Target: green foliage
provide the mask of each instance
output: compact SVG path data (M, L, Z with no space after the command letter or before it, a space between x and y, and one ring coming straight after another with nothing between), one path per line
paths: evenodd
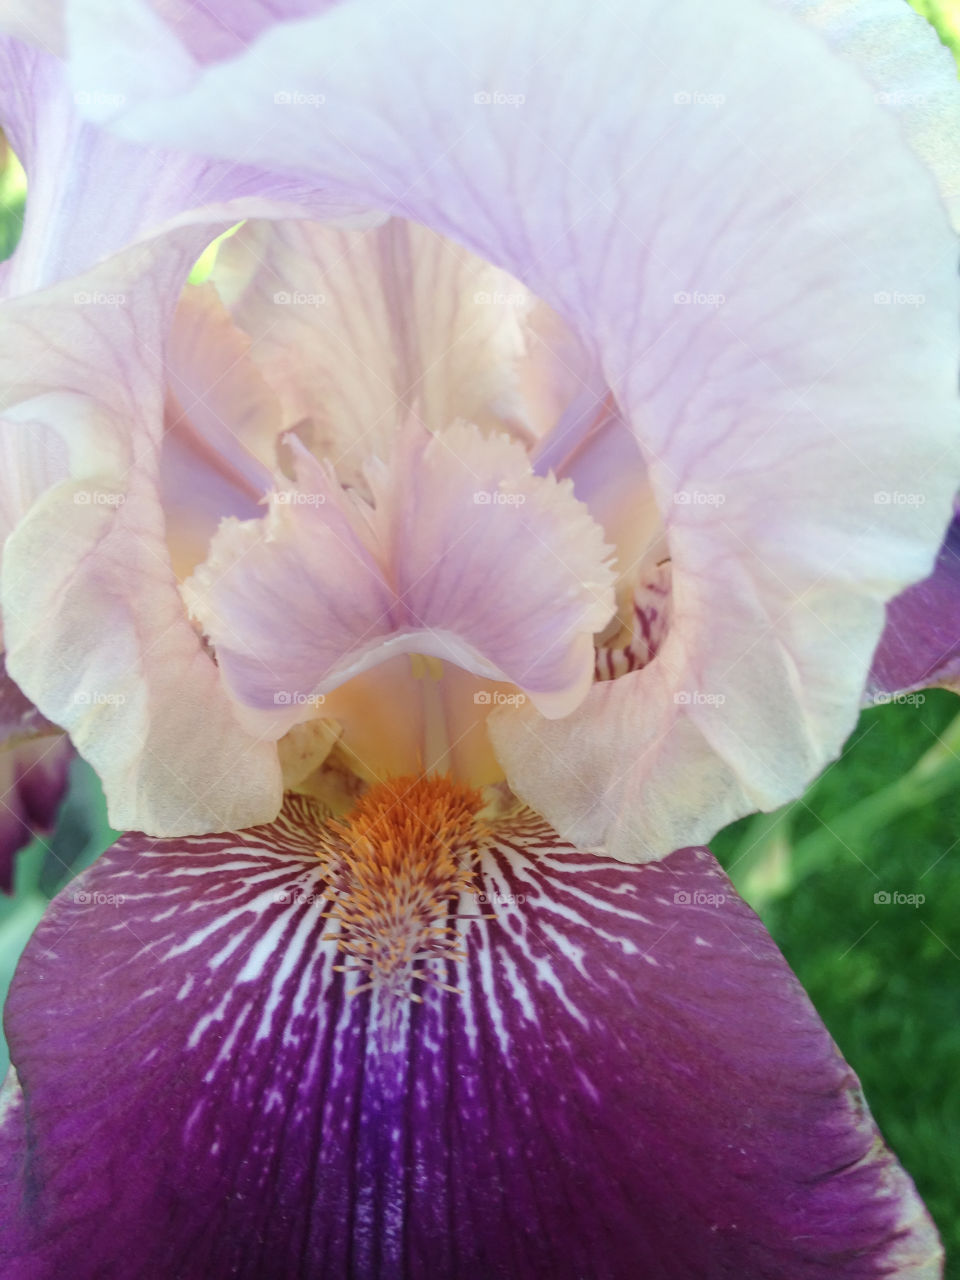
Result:
M713 844L716 852L776 939L862 1084L884 1136L913 1177L940 1229L951 1260L947 1274L960 1278L960 859L960 744L956 739L960 700L944 690L930 690L921 701L866 710L843 755L797 804L766 820L748 819L724 831ZM924 895L922 905L874 901L877 893ZM926 771L913 768L926 758Z
M12 161L7 152L6 165L0 164L0 261L7 259L14 251L21 234L25 207L25 186L19 165ZM0 155L5 145L0 134Z
M0 896L0 1005L4 1000L19 957L48 903L67 883L112 844L119 834L110 828L106 816L106 807L98 779L91 768L79 758L72 763L69 793L59 813L56 829L48 839L37 839L17 855L14 896L7 898ZM0 1036L0 1079L5 1075L9 1062L6 1041Z
M960 57L960 5L957 0L908 0L914 9L929 20L945 43Z

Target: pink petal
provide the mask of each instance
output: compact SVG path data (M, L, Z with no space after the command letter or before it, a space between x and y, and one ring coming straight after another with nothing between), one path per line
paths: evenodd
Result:
M70 473L31 506L4 544L2 601L8 668L19 685L48 718L64 728L104 781L113 825L157 831L210 829L241 813L249 821L275 812L280 798L280 774L275 747L246 735L237 722L216 667L186 617L166 546L164 516L158 499L159 453L162 436L162 352L180 281L193 255L181 247L194 234L189 230L168 244L122 256L76 280L5 303L0 351L0 383L21 400L17 410L25 423L61 436L69 451ZM112 305L74 305L75 290L123 300Z
M211 540L222 517L250 518L260 514L259 503L272 485L272 472L277 463L276 445L281 426L280 405L249 357L250 339L234 325L211 284L186 289L179 302L166 352L165 371L167 380L163 440L160 456L160 496L167 524L167 537L177 577L186 577L207 554Z
M329 212L329 201L296 182L242 165L212 162L188 153L128 143L85 122L82 113L96 100L110 97L96 79L85 86L71 86L67 68L59 59L12 38L0 36L0 123L27 171L29 190L23 233L3 282L5 295L18 294L82 272L111 253L170 228L198 223L206 225L195 234L195 257L216 233L245 216L270 217Z
M956 225L960 228L960 97L957 90L957 67L952 53L940 41L933 24L912 7L897 0L775 0L779 4L815 27L850 60L856 63L875 89L878 102L897 116L910 143L936 179Z
M63 0L5 0L0 20L0 30L25 42L51 53L62 54L66 47L66 39L63 27Z
M329 465L322 465L297 444L297 481L272 496L269 520L222 526L207 562L186 587L191 607L214 643L223 673L240 701L264 709L298 702L310 714L309 696L328 691L391 655L414 652L441 658L478 675L519 684L546 715L563 715L583 698L593 678L593 633L603 628L613 608L611 577L601 533L567 485L532 475L525 449L505 437L484 438L476 427L463 423L434 436L412 422L398 436L392 457L367 469L372 505L340 488Z
M649 470L635 435L619 411L612 393L605 387L596 392L589 384L571 402L535 451L535 468L541 475L548 470L573 481L576 494L602 522L607 540L617 548L618 600L624 622L629 618L638 578L669 555L663 521L654 495Z
M317 457L330 457L342 483L361 484L362 463L372 455L385 453L400 422L412 415L432 429L441 429L461 418L488 428L515 427L520 437L533 438L521 398L519 368L526 349L524 319L532 301L521 284L435 233L399 219L373 229L339 230L311 222L249 224L222 246L214 274L236 321L253 338L253 356L282 398L285 422L295 427Z
M128 39L141 41L149 48L157 43L182 46L184 64L204 65L232 57L251 45L259 35L277 23L315 15L337 0L230 0L229 4L216 2L200 5L188 0L155 0L149 5L125 5L120 13L110 0L83 0L68 6L77 16L76 21L99 26L102 31L109 31L122 23L122 32ZM131 68L130 88L143 92L143 75L137 77L135 68ZM110 41L104 41L103 46L107 60L110 55Z
M35 501L51 486L67 477L69 468L67 447L62 439L43 422L32 420L29 408L24 415L12 409L0 421L0 550L0 570L2 570L4 542ZM0 643L2 643L2 625L0 625Z
M960 475L956 444L956 243L934 185L862 73L797 20L750 0L728 5L630 3L592 11L587 22L552 4L492 2L467 13L424 0L397 9L372 1L337 8L312 22L274 28L240 56L182 81L161 100L135 103L117 124L131 135L176 142L322 178L346 199L409 215L510 271L559 312L593 351L641 445L671 548L674 606L672 633L651 665L593 691L576 716L550 724L527 712L497 726L498 751L521 794L580 844L605 840L623 857L660 855L751 808L773 806L795 795L838 749L854 720L887 599L929 571ZM263 103L280 83L324 102L278 105L263 133ZM922 493L924 504L878 506L877 491ZM557 97L557 65L576 92Z
M58 60L6 37L0 43L0 119L27 168L30 190L24 234L2 282L9 297L0 316L0 403L6 408L3 447L8 466L0 477L0 514L20 521L3 547L2 602L8 665L20 686L53 722L65 728L104 781L113 825L168 833L227 827L270 818L280 803L281 773L274 745L241 730L214 663L186 617L171 564L159 491L181 437L163 451L164 354L178 295L192 262L213 236L244 216L282 216L329 207L323 199L314 205L299 184L244 167L126 143L80 120L78 109L95 89L72 89ZM217 367L202 360L216 345L203 343L174 369L174 394L213 411L194 421L210 448L216 410L208 392L224 397L237 378L221 385ZM221 402L233 428L246 435L243 412L259 417L248 394ZM202 516L222 502L228 510L234 494L211 495ZM195 529L193 550L181 548L184 568L198 557Z

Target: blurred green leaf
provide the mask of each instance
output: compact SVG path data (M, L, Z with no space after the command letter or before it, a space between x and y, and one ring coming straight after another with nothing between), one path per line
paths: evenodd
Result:
M957 4L957 0L908 0L914 9L929 20L945 43L960 57L960 9Z
M0 260L4 260L12 254L19 240L22 230L26 196L26 177L19 161L9 148L0 131Z
M944 690L929 690L917 704L894 704L865 711L843 754L801 800L774 815L761 815L730 826L713 842L716 853L776 939L862 1083L880 1127L909 1172L938 1223L948 1249L948 1275L960 1278L960 1163L957 1159L960 1115L960 700ZM876 901L876 895L923 895L923 903Z

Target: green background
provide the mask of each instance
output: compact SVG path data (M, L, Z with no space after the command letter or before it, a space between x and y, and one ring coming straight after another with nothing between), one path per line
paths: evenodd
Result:
M862 1083L881 1130L915 1180L942 1233L948 1251L948 1276L960 1280L960 779L960 702L952 693L933 689L917 700L866 710L844 753L800 801L778 813L744 820L725 830L713 844L716 853L776 939ZM112 841L97 781L85 764L75 762L69 798L52 839L36 842L20 856L15 897L0 901L0 991L5 991L22 948L51 896ZM15 170L0 176L0 257L7 257L17 241L23 205L22 184ZM914 6L934 22L945 41L960 52L960 2L916 0ZM875 893L923 894L921 906L876 902Z

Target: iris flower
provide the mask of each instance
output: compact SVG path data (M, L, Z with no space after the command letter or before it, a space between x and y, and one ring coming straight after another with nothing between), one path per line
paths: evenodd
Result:
M114 826L129 832L54 901L23 956L5 1011L13 1062L2 1132L4 1277L862 1277L939 1275L940 1244L908 1177L882 1142L855 1080L775 946L702 843L733 818L793 799L838 751L856 719L890 600L931 574L957 492L956 75L929 27L895 0L842 3L525 3L162 4L7 5L0 114L29 180L25 233L2 278L3 621L6 671L22 697L98 771ZM949 654L936 637L920 660L896 605L871 680L891 689L939 677ZM205 246L239 223L201 285L184 283ZM924 584L934 604L925 635L948 631L951 590Z

